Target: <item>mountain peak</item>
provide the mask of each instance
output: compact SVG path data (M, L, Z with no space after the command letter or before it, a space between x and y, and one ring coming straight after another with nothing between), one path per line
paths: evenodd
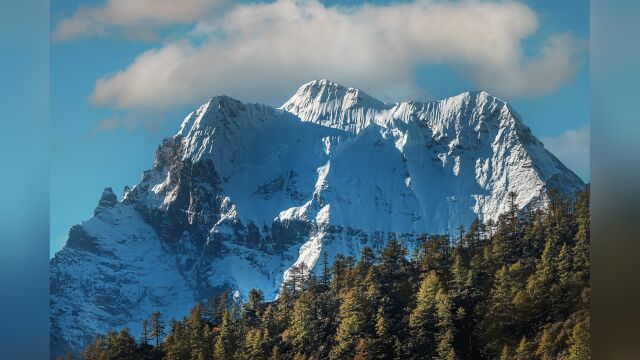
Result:
M98 214L107 208L111 208L115 206L117 202L117 197L113 191L111 187L106 187L103 191L101 197L95 210L94 211L94 216Z
M301 86L291 98L279 108L295 115L303 121L315 122L325 126L332 127L354 132L358 132L369 124L367 116L362 116L366 113L372 114L378 110L389 109L393 105L388 105L357 88L349 88L327 79L310 81ZM352 113L361 115L350 116Z
M53 353L79 352L98 333L105 333L107 326L138 331L141 321L158 309L169 318L186 316L192 304L219 291L229 290L244 297L252 288L260 289L269 300L274 298L293 267L318 268L323 252L331 262L339 253L357 259L363 246L380 249L392 234L409 247L423 234L446 234L461 224L468 227L476 218L486 222L509 210L509 192L517 192L516 205L524 209L536 209L548 202L550 187L569 194L581 189L584 183L543 147L505 102L483 91L471 91L437 101L385 104L359 90L324 79L303 85L279 111L264 105L244 103L225 96L215 96L185 117L178 135L164 140L157 150L155 160L138 185L126 190L123 201L119 203L112 189L105 188L93 218L71 228L67 244L51 262L51 318Z
M458 95L452 98L460 98L465 101L470 101L475 103L488 102L494 102L502 106L508 105L508 103L504 100L484 90L475 90L471 91L467 91L463 92Z
M384 103L367 94L363 91L356 88L349 88L328 79L314 80L301 86L291 98L285 103L280 108L289 111L295 108L306 108L311 107L329 109L338 109L343 110L360 107L381 108L385 107Z

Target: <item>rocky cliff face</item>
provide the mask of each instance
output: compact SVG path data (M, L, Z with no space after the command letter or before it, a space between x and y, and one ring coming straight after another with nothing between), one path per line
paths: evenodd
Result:
M292 265L303 264L313 270L322 252L327 252L330 262L337 253L357 256L362 247L382 248L392 232L411 249L417 236L426 233L444 233L477 219L496 219L507 207L507 193L515 190L519 207L537 208L547 202L550 187L570 195L584 186L583 182L548 152L508 104L484 92L469 92L439 101L385 104L356 89L349 89L325 79L304 84L280 109L245 103L223 96L213 98L185 118L177 134L161 143L151 170L145 171L140 184L126 189L119 200L110 188L106 188L91 219L71 228L66 246L51 260L51 309L52 355L79 350L98 332L126 327L137 334L141 320L157 309L167 318L183 316L194 303L228 288L241 298L252 288L262 289L267 297L273 299Z

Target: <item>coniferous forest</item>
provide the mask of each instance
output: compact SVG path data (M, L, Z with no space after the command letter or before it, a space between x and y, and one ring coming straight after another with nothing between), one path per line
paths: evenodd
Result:
M515 194L510 195L510 210L494 222L473 222L468 229L459 228L453 235L424 235L411 253L392 236L381 252L364 248L357 263L352 257L337 256L331 265L323 256L315 274L304 268L296 268L290 281L285 284L277 300L268 303L261 292L252 290L243 303L235 303L227 293L213 298L205 304L196 304L184 319L166 319L158 311L142 324L142 334L132 334L126 329L101 335L85 348L82 357L87 360L120 359L457 359L589 359L590 299L590 213L589 186L570 202L553 193L546 209L533 212L523 211L515 206Z

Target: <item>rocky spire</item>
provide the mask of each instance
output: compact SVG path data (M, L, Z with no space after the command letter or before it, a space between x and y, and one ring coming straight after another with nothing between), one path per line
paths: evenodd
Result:
M117 202L117 197L113 191L111 187L106 187L103 191L97 206L94 212L94 216L98 214L107 208L111 208L115 206Z

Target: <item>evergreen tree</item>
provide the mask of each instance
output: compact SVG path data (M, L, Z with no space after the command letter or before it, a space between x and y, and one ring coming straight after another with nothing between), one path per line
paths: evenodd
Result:
M220 325L220 331L217 337L216 342L214 348L214 358L219 359L229 359L233 358L234 351L236 350L235 345L235 335L231 315L229 311L224 311L222 317L222 321Z
M187 323L189 334L189 346L191 354L191 359L198 360L203 360L206 358L207 348L205 341L205 336L204 332L205 324L203 320L203 306L198 302L195 307L191 309Z
M314 338L313 337L316 326L314 326L315 318L316 314L313 307L313 296L309 293L304 293L299 296L294 303L292 313L291 323L287 332L286 337L296 349L300 350L305 354L312 352Z
M356 346L355 355L353 359L356 360L366 360L370 358L368 354L369 354L369 346L368 342L364 339L360 339L357 344Z
M331 289L336 296L341 293L343 288L347 286L346 276L349 268L349 263L347 259L341 254L337 254L332 265L331 273Z
M542 360L547 360L556 359L558 347L557 339L558 337L558 325L556 324L545 325L540 336L540 340L538 341L538 345L535 353L538 358Z
M149 339L149 321L145 319L145 320L142 321L141 328L141 336L140 340L141 344L147 344Z
M406 259L406 248L401 244L397 241L396 236L392 234L389 241L386 246L382 251L380 255L380 263L381 269L383 274L390 276L400 273L405 265Z
M571 337L569 341L570 345L567 358L569 360L575 360L590 359L591 355L590 346L590 339L589 318L587 317L586 319L577 323L574 327L572 331Z
M242 317L246 325L250 327L254 327L259 325L259 321L261 317L264 310L264 295L262 291L253 289L248 292L247 300L242 306Z
M109 359L137 360L137 348L135 340L130 334L126 328L118 332L108 332L107 337Z
M436 354L436 339L435 335L437 331L436 299L436 295L441 289L441 285L435 271L429 271L421 282L419 291L417 295L415 308L410 316L409 323L409 346L412 354L417 358L435 358Z
M272 350L270 360L279 360L282 358L280 352L279 348L276 346L274 346Z
M329 265L327 255L323 253L322 273L318 280L305 268L293 269L291 283L282 286L277 299L267 302L260 291L251 290L243 304L231 303L227 292L210 300L206 308L197 303L182 320L172 320L166 335L160 312L153 313L149 321L143 320L139 345L126 329L96 337L83 351L83 358L91 360L134 359L148 360L279 359L454 359L459 358L544 359L586 359L590 357L589 340L589 308L590 296L589 271L590 215L588 187L572 204L552 192L547 210L522 213L517 207L516 196L509 194L509 210L498 219L497 223L473 221L465 233L460 229L452 245L446 235L420 236L410 259L404 246L391 234L388 242L377 257L369 247L362 248L359 262L355 263L353 258L337 255L333 264Z
M520 326L519 320L523 317L514 305L516 298L519 293L519 288L523 282L521 263L515 263L508 267L505 264L495 275L493 286L489 295L485 313L481 325L488 350L494 353L498 353L509 340L515 336L519 339Z
M155 347L159 347L160 343L160 339L165 335L164 328L164 324L162 320L162 316L161 312L157 311L152 313L150 321L151 327L151 331L150 336L155 338Z
M590 257L590 188L588 184L584 191L579 194L574 207L575 219L577 227L574 239L575 240L574 251L574 263L578 279L583 283L588 283L590 279L590 268L591 266Z
M511 360L512 358L511 352L509 346L505 344L502 348L502 350L500 353L499 360Z
M263 337L264 332L260 329L254 329L256 328L247 330L245 344L245 348L244 352L247 359L257 360L261 360L266 359L266 355L267 351Z
M450 245L446 236L440 235L432 235L419 238L421 250L417 260L420 271L424 273L433 270L438 274L438 277L444 280L446 276L446 270L449 266L450 257L449 256Z
M534 358L535 357L532 350L530 345L527 340L526 337L523 336L520 341L518 346L515 351L514 360L529 360Z
M83 359L88 360L109 360L109 344L106 339L106 336L102 335L99 335L88 345L84 348L82 355Z
M390 322L390 316L385 310L384 304L381 304L378 308L376 313L375 332L374 340L372 346L373 354L374 354L373 358L392 358L394 354L393 346L395 343L395 337L391 330Z
M330 268L329 266L328 259L328 255L327 251L323 251L322 254L322 270L321 283L323 287L327 288L329 285L331 278Z
M212 305L213 307L213 324L216 325L220 324L222 322L223 314L228 311L230 307L229 303L230 295L228 291L224 291L217 299L215 299Z
M359 287L355 287L346 294L338 312L339 323L336 334L336 342L331 352L331 357L337 359L349 358L350 359L354 357L356 352L356 347L360 338L364 337L368 333L369 323L368 305L364 294L364 290Z
M453 359L457 358L454 346L454 330L451 309L452 305L448 296L447 293L440 288L435 295L435 305L436 325L437 331L435 337L438 343L437 348L437 355L436 359L445 360Z
M168 360L174 360L191 359L191 354L190 341L188 328L183 322L172 319L170 322L170 330L162 345L163 350L165 354L165 358Z

